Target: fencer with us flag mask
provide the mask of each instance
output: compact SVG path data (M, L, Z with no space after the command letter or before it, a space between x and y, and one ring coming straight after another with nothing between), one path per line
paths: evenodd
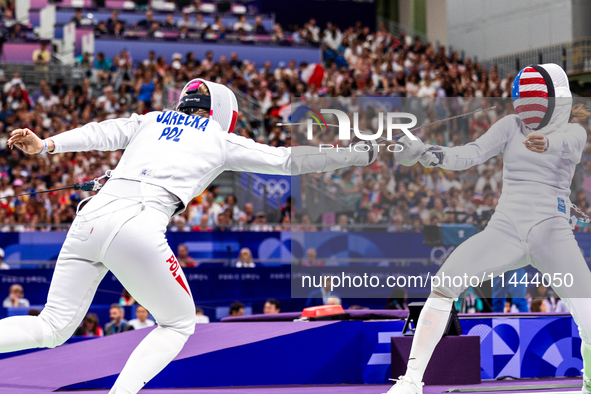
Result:
M580 161L588 137L583 126L569 122L571 117L588 118L591 113L581 105L572 106L572 98L566 73L556 64L529 65L517 75L512 86L512 98L516 114L503 117L474 142L459 147L425 146L420 161L425 167L439 167L449 170L464 170L484 162L503 152L502 193L494 214L485 229L462 243L443 264L437 275L441 277L442 273L449 277L477 276L492 273L496 276L506 271L530 264L552 278L569 273L574 279L573 286L559 285L558 281L553 282L556 293L566 304L579 328L582 345L581 351L584 363L583 376L583 393L591 393L591 308L588 302L591 274L573 234L569 220L571 203L569 199L571 182L576 166ZM432 290L420 315L413 341L406 373L393 385L388 394L411 394L422 393L422 379L429 360L445 329L453 303L467 287L457 287L447 282Z
M110 269L135 299L153 315L158 325L134 350L111 390L111 394L135 394L176 356L194 330L194 316L195 308L190 289L180 266L165 238L165 231L170 218L181 211L221 173L226 170L288 175L327 171L349 166L364 166L374 161L377 156L376 144L361 141L357 151L320 150L316 147L276 148L233 134L238 110L234 94L225 86L200 79L191 81L183 88L177 109L94 123L42 140L27 128L12 131L8 144L10 148L17 147L29 154L126 149L106 185L78 213L69 231L58 258L45 307L39 317L27 316L10 317L0 321L0 353L38 347L54 347L64 343L74 332L84 317L100 282Z

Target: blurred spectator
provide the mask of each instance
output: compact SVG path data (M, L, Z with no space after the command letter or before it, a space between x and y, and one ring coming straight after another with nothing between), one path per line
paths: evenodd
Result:
M71 22L75 23L76 27L93 25L92 24L92 20L83 15L83 10L80 8L76 8L75 13L75 15L71 18Z
M267 299L264 305L263 313L266 314L276 314L281 312L281 304L278 300L272 298L268 299Z
M230 306L229 312L229 316L232 317L244 316L245 306L242 302L238 301L234 301Z
M0 248L0 270L6 270L10 269L10 267L7 263L3 261L5 256L5 254L4 249Z
M122 290L122 294L118 303L122 306L128 306L132 305L136 303L136 301L126 289L125 288Z
M539 300L544 304L543 308L545 312L555 312L556 301L557 297L553 290L541 284L533 289L527 289L531 291L531 296L529 297L530 307L530 312L535 312L532 308L534 301Z
M544 313L548 312L546 305L543 299L533 299L530 306L530 311L532 312L536 312L540 313L540 312Z
M339 215L337 223L335 225L331 226L330 231L339 232L347 232L348 230L348 219L347 215L343 214Z
M478 313L482 312L483 308L483 304L481 299L477 297L473 288L469 287L465 292L463 297L461 297L457 303L457 309L459 313Z
M199 13L197 15L196 13L194 27L199 30L205 30L209 25L204 21L203 14Z
M252 253L250 249L245 247L240 250L238 259L235 264L236 269L237 268L254 268L256 265L253 261Z
M138 304L135 310L136 318L129 321L128 324L132 326L136 330L140 329L154 326L155 322L149 318L149 312L142 306Z
M323 266L323 262L318 260L317 259L317 252L315 248L310 248L306 250L306 256L304 260L302 262L302 266Z
M222 17L220 15L216 15L214 22L214 23L210 26L213 31L217 32L221 31L224 26L223 25Z
M192 13L200 11L201 7L201 1L199 0L193 0L192 4L191 5L184 8L183 7L183 12L188 13Z
M125 312L124 308L118 304L112 304L110 308L109 314L111 321L107 323L104 329L104 335L110 335L123 332L129 331L134 329L124 318Z
M255 19L255 23L253 29L252 29L255 34L259 35L263 35L267 34L267 32L263 25L262 18L261 16L256 16Z
M252 31L252 25L249 24L246 20L246 15L240 15L237 22L234 23L233 27L234 31L238 31L240 29L245 30L243 31L248 32Z
M166 18L163 24L162 23L162 27L171 28L176 27L176 23L174 21L174 15L171 13L170 13L166 15Z
M505 301L503 313L519 313L519 311L516 305L512 303L511 299L508 299Z
M40 49L37 49L33 51L32 58L33 62L37 64L48 64L51 60L51 54L49 50L47 49L48 43L45 39L40 42Z
M273 227L271 225L267 224L267 218L265 212L260 211L256 214L255 219L252 223L251 230L251 231L260 232L268 232L273 231Z
M108 30L106 22L102 21L100 21L96 26L94 30L94 33L96 37L100 37L102 35L106 35L110 34L110 31Z
M341 298L335 295L330 295L326 301L326 305L341 305L342 303L342 302Z
M187 246L183 244L179 244L177 248L177 259L182 268L192 268L197 267L197 263L189 254L188 248Z
M194 23L192 22L190 18L191 14L187 12L184 12L183 15L182 19L180 19L177 23L177 27L181 28L184 27L190 28L195 27Z
M3 304L3 308L16 307L29 307L30 305L29 301L24 297L24 292L23 287L19 284L12 284L9 289L9 296L4 299Z
M94 313L88 313L84 318L80 327L77 328L73 335L76 336L90 337L99 336L103 336L104 334L103 330L100 326L98 316Z
M280 107L298 96L310 99L336 96L351 108L359 105L354 97L367 94L426 98L418 102L426 116L425 123L470 110L481 103L469 99L476 95L509 97L513 75L499 76L499 72L442 47L401 34L391 35L382 23L375 32L361 24L339 27L330 23L323 32L312 18L292 35L303 42L322 43L329 56L323 64L310 65L286 59L275 67L269 62L257 65L234 54L229 59L209 51L203 59L190 53L167 59L153 51L146 59L132 59L130 51L122 50L112 57L85 53L77 59L84 79L73 86L62 85L52 93L45 93L46 84L27 88L18 75L3 84L0 113L0 131L7 133L17 127L29 127L44 138L91 122L164 108L169 95L195 77L221 81L244 93L264 117L263 124L242 112L238 116L237 133L276 146L305 143L308 139L302 130L277 127ZM490 219L501 190L502 158L497 157L480 166L457 172L422 168L420 164L410 168L402 167L386 152L381 152L371 171L351 168L321 175L308 174L305 179L319 189L329 190L336 200L355 208L348 216L347 226L337 221L333 231L346 229L356 232L358 223L373 229L400 231L420 231L424 225L440 222L473 223L481 227ZM122 152L90 152L86 154L60 154L23 160L17 152L5 152L0 155L0 165L8 168L6 180L0 177L0 196L14 194L17 187L24 191L50 188L84 180L116 165ZM173 219L169 228L176 231L210 231L228 207L231 211L232 230L245 231L254 222L254 231L287 229L291 224L296 231L315 231L318 227L304 209L288 222L273 212L265 212L265 218L255 217L253 205L248 201L240 201L243 213L234 204L222 203L224 196L215 196L213 203L202 195L183 216ZM73 217L75 200L90 194L59 193L31 197L29 206L38 205L34 214L21 212L27 204L25 199L0 205L0 229L29 231L38 223L46 223L45 229L66 229ZM513 111L510 102L493 110L453 121L449 124L423 128L418 133L425 143L452 146L469 143L486 131L497 120ZM589 209L583 189L585 166L590 160L584 159L573 181L573 200L585 210ZM277 41L293 39L277 24L271 33ZM335 143L334 132L330 130L310 142ZM190 10L197 15L183 15L182 21L201 21L197 1ZM214 39L223 34L223 22L219 14L212 33ZM121 22L115 10L106 25L109 32ZM252 33L262 34L263 18L256 16ZM370 124L376 113L370 108L359 122ZM312 69L323 73L315 83L305 75ZM151 10L146 10L145 22L155 21ZM577 231L591 231L591 227L578 227ZM282 223L267 223L267 217ZM142 24L146 32L151 22Z
M198 306L196 306L196 311L195 322L196 324L200 324L209 323L210 321L209 317L205 315L202 308Z
M141 20L140 21L136 23L136 25L147 29L151 27L153 23L155 23L159 24L159 22L154 18L152 10L148 9L145 14L145 19Z
M155 22L152 22L147 33L147 37L157 38L161 38L165 36L164 35L160 30L160 25L157 21L153 21Z
M111 18L109 18L106 24L106 26L110 34L115 34L117 24L121 24L122 26L126 23L125 22L124 20L119 19L119 11L118 9L114 9L111 13Z

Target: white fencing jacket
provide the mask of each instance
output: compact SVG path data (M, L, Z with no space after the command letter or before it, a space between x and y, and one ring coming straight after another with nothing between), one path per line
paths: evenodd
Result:
M89 123L81 127L49 138L55 143L54 153L96 150L107 151L126 149L112 175L113 179L124 179L140 181L162 187L178 197L185 206L195 197L201 194L218 175L226 170L285 175L297 175L306 173L328 171L349 166L366 166L370 160L367 152L351 152L307 146L290 148L268 146L240 136L223 132L219 123L211 119L188 115L175 111L157 111L142 115L135 114L128 118Z
M578 124L568 123L561 129L546 136L549 141L549 148L542 154L530 151L522 144L526 137L522 131L523 123L517 115L509 115L496 122L490 129L474 142L453 148L442 147L446 154L443 163L440 167L452 170L463 170L482 163L503 152L503 180L502 193L496 210L505 213L522 230L520 236L526 236L531 226L547 218L557 216L570 218L570 186L576 166L580 161L587 138L585 129Z

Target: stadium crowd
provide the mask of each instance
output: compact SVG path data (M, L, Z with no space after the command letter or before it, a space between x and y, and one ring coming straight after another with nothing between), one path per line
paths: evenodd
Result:
M179 89L192 78L203 78L228 85L258 103L264 116L262 124L252 121L240 111L236 133L275 146L299 145L307 142L303 131L276 125L284 119L285 109L295 97L305 103L334 96L350 104L361 95L414 98L425 114L423 124L493 103L497 107L468 118L422 128L417 133L426 143L450 146L465 144L476 139L498 119L512 111L509 97L513 75L502 75L454 52L448 55L445 49L403 34L393 35L381 23L376 32L359 24L342 30L329 22L323 31L313 18L307 23L288 32L277 26L274 32L297 42L307 41L321 45L323 65L310 65L290 60L273 68L270 62L255 64L236 55L216 57L211 51L201 60L192 53L174 54L170 60L151 51L147 59L133 59L133 53L125 49L111 59L99 53L94 57L86 53L77 60L85 76L80 85L68 86L61 79L53 84L43 82L38 86L26 86L18 74L1 76L0 146L5 146L6 137L15 128L30 128L44 138L93 122L166 108L168 93ZM266 212L255 212L249 201L238 201L234 195L219 195L219 188L213 187L192 202L186 211L171 222L171 231L201 231L234 230L270 231L294 228L312 231L325 228L335 231L351 231L355 224L365 224L364 229L382 229L390 231L421 231L424 225L468 221L484 227L498 200L502 184L503 156L491 159L483 165L459 172L398 165L389 151L382 150L377 161L367 168L349 168L330 173L309 175L304 180L320 186L352 209L338 213L338 221L329 225L316 221L303 211L292 215L292 209L283 208L279 225L268 224ZM32 156L5 148L0 154L0 231L65 230L74 217L77 205L88 193L65 190L14 198L6 198L23 193L58 188L98 177L117 164L122 152L95 152ZM591 150L587 149L573 181L573 201L586 212L589 208L582 185ZM360 122L369 130L375 127L376 109L369 108L362 112ZM181 21L168 21L182 27L200 23L201 13L186 13ZM97 25L96 29L119 29L115 10L112 18ZM316 137L319 141L334 143L336 130L328 130ZM234 30L259 28L242 21ZM154 26L148 9L144 28ZM4 27L12 15L7 8L4 12ZM199 25L205 31L216 28L203 24ZM309 78L311 66L317 79Z

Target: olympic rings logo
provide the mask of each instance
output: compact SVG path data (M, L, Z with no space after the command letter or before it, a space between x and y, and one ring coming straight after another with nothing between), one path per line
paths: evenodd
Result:
M264 187L266 186L268 195L278 195L282 196L290 192L290 184L287 180L283 179L277 180L271 179L267 181L260 179L253 186L253 190L260 195L264 195Z

